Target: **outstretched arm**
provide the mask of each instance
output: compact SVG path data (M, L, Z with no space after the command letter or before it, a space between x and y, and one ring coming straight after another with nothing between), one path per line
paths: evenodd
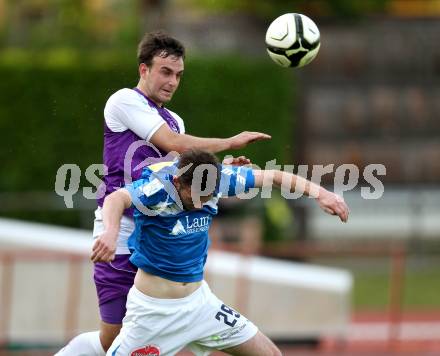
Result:
M315 198L321 209L330 214L339 216L342 222L346 222L348 220L349 210L347 205L342 197L329 191L322 187L304 178L291 173L277 170L253 170L255 181L255 187L261 187L274 184L278 187L282 187L291 192L302 192L307 196Z
M270 139L272 136L258 132L242 132L235 136L227 138L203 138L185 134L179 134L173 131L166 125L162 125L153 135L150 140L151 143L157 147L167 152L175 151L176 152L181 153L189 149L199 149L208 151L214 153L230 149L240 149L253 142Z
M103 207L103 221L105 230L95 241L92 249L91 260L94 262L109 262L113 260L115 256L116 246L118 236L120 227L120 223L124 210L130 207L132 201L129 192L125 189L120 189L106 196Z

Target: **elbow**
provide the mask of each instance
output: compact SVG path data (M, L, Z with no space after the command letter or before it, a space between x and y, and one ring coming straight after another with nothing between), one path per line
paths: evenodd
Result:
M117 203L119 198L118 197L118 191L115 191L105 197L104 200L103 204L103 208L113 207L115 203Z
M121 206L123 210L128 209L131 205L131 199L129 193L123 188L122 188L113 192L106 197L104 201L104 206L109 206L107 207L113 208L117 206Z
M153 144L153 145L166 153L173 152L181 153L190 148L189 140L187 139L187 135L176 133L168 129L164 129L160 128L151 138L149 142Z

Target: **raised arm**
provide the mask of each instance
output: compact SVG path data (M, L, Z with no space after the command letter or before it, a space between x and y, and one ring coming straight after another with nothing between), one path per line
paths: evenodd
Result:
M260 132L242 132L235 136L227 138L203 138L185 134L179 134L173 131L166 125L162 125L153 135L150 140L151 143L163 150L167 152L175 151L176 152L181 153L189 149L199 149L208 151L214 153L232 149L239 149L244 147L250 143L271 138L271 136Z
M347 205L342 197L304 178L291 173L277 170L253 170L255 181L255 186L260 187L274 185L278 187L282 187L291 192L302 192L307 196L315 198L320 207L326 212L332 215L337 215L343 223L348 220L349 210Z
M116 246L118 236L120 227L120 221L123 214L124 210L130 207L132 202L130 194L127 190L122 188L112 193L105 198L102 211L105 230L95 241L92 249L91 260L94 262L109 262L113 260L115 256Z

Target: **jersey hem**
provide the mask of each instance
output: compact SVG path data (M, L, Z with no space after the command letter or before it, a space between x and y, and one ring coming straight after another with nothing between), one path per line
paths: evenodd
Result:
M129 260L137 267L143 271L150 274L169 280L175 282L189 283L194 282L198 282L203 280L203 273L193 274L189 275L177 276L173 274L169 273L165 273L156 269L145 266L139 266L131 259Z
M167 123L164 121L157 124L157 125L150 130L150 132L145 139L146 141L150 142L151 137L157 132L160 127L163 127L161 126Z

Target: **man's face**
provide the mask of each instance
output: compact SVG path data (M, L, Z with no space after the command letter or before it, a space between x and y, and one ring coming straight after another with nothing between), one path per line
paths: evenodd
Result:
M160 106L164 103L170 101L174 93L177 89L184 69L184 63L182 57L178 57L169 55L168 57L154 56L152 63L149 67L144 64L140 64L140 73L143 80L143 88L142 88L150 99Z
M200 196L196 194L192 195L191 186L187 186L182 184L177 180L175 180L175 186L178 193L183 206L185 210L195 210L202 209L203 205L207 202L212 198L212 194L205 196Z

